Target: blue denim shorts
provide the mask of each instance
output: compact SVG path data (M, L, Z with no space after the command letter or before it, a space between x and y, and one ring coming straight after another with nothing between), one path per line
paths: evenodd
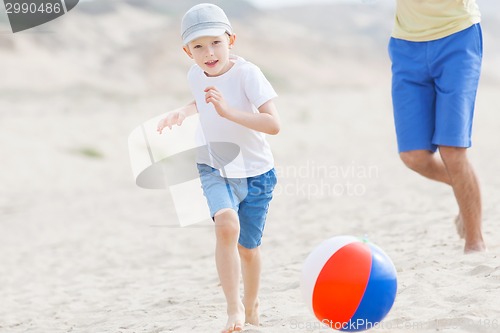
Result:
M270 202L272 199L274 188L277 182L276 173L274 168L264 174L253 177L245 178L225 178L221 176L218 170L204 164L197 164L204 194L207 200L212 219L219 210L229 208L235 210L238 214L240 225L240 229L239 244L245 248L252 249L260 246Z
M389 45L389 52L392 63L392 94L395 124L399 151L424 150L436 151L437 146L470 147L475 99L480 75L482 59L482 36L480 24L476 24L468 28L446 37L436 40L425 42L415 42L391 38Z

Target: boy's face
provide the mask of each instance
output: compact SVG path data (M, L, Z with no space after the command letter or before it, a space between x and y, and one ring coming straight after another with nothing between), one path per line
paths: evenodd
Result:
M197 65L203 69L207 76L218 76L227 72L233 65L229 58L230 50L234 44L236 37L234 34L230 36L226 34L216 37L201 37L190 42L186 45L183 48L187 55L195 61Z

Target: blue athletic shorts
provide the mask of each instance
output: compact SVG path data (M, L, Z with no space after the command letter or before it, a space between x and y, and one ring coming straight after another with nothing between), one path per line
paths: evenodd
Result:
M476 24L466 29L441 39L425 42L415 42L391 38L389 45L389 52L392 63L392 95L395 123L399 152L415 150L425 150L436 151L438 146L450 146L467 148L471 146L471 135L475 100L480 75L482 59L482 36L480 24Z
M240 225L239 245L249 249L257 248L261 243L263 233L270 201L271 201L274 188L277 182L276 173L274 168L267 172L258 176L246 178L225 178L221 176L218 170L204 164L197 164L204 194L208 204L212 218L216 213L222 209L229 208L235 210L238 214Z

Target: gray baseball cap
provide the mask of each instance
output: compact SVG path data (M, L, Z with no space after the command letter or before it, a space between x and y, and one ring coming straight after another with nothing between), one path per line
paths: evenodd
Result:
M220 36L227 32L231 35L232 33L232 28L226 15L222 9L214 4L203 3L193 7L187 11L182 20L181 27L181 34L184 45L200 37L211 36L215 37Z

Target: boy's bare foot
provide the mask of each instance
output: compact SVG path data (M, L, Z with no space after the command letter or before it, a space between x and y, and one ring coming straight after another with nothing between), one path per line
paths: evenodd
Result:
M464 239L465 237L465 228L460 214L459 213L455 219L455 225L457 233L461 239Z
M242 303L239 303L235 310L228 309L228 320L225 327L221 332L221 333L225 333L238 332L243 330L244 326L244 307Z
M247 304L244 299L243 301L245 308L245 323L247 323L255 326L259 326L260 323L259 318L260 314L259 313L259 301L258 299L255 301Z

